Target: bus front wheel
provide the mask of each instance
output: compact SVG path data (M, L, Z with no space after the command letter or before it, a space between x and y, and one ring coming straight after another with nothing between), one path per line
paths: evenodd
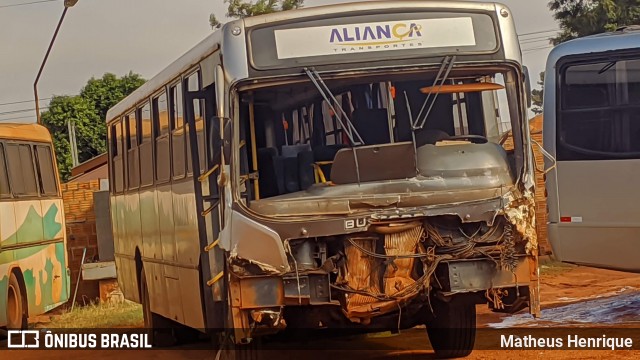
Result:
M25 306L26 300L25 296L22 292L20 284L14 273L11 273L9 279L7 305L7 327L10 329L26 329L28 324L27 311Z
M456 358L468 356L472 351L475 343L476 327L476 311L475 304L463 298L455 298L447 302L437 299L433 299L431 303L433 310L433 315L426 325L428 336L437 358Z

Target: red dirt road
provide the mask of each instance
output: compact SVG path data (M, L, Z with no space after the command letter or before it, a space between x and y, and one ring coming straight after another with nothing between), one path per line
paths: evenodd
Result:
M526 314L519 314L512 317L498 315L488 311L483 307L478 308L478 325L484 327L514 320L517 326L537 326L542 323L548 326L565 326L569 323L581 327L633 327L636 334L640 331L640 312L636 311L636 306L640 306L640 275L622 273L611 271L577 267L570 270L541 276L541 293L543 312L541 320L535 320ZM377 349L388 348L384 350L340 351L328 349L321 351L289 351L267 352L263 354L265 359L291 360L384 359L404 360L415 359L433 359L433 351L417 350L426 348L427 338L424 329L418 328L403 332L399 335L374 340ZM139 360L187 360L214 359L215 355L212 351L192 350L188 346L175 350L117 351L54 350L49 351L7 350L0 351L0 360L67 360L71 359L112 360L134 359ZM640 351L580 350L476 350L467 359L583 359L640 359ZM479 331L475 344L481 344L485 341L495 341L495 334L488 331Z

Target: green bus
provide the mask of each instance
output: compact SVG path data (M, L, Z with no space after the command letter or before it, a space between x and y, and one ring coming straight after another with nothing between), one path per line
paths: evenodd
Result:
M70 286L70 275L67 266L66 237L63 206L51 137L46 127L34 124L6 124L0 124L0 327L6 327L10 329L26 329L28 317L44 313L66 302L69 298Z

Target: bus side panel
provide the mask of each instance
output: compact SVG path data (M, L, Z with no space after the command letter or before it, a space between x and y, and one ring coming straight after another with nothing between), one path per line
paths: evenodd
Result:
M22 245L36 242L40 242L44 240L43 220L42 203L38 200L33 201L19 201L15 202L15 216L18 229L17 234L17 244Z
M162 251L159 232L160 232L159 226L158 209L156 205L156 195L154 189L145 190L140 192L140 211L143 246L142 252L146 258L152 258L156 260L162 260Z
M29 316L37 315L50 310L68 300L70 289L67 275L66 254L64 239L64 221L62 217L62 200L48 200L46 201L19 201L14 203L15 215L15 231L2 242L4 248L11 244L21 246L14 250L5 251L1 254L3 266L3 275L7 276L12 268L18 268L22 274L25 285ZM56 241L52 243L36 246L23 246L32 243L44 242L42 241ZM6 204L3 213L8 210ZM6 290L2 299L6 299ZM9 223L4 219L3 225ZM47 210L43 213L42 208Z
M10 268L14 260L14 256L13 251L7 250L2 251L2 247L6 247L17 243L17 230L15 222L14 202L0 202L0 309L6 309L7 304L6 303ZM6 311L0 311L0 326L6 326Z
M179 278L173 270L174 266L177 262L175 235L176 228L174 224L174 217L172 187L170 183L157 186L157 203L160 234L162 249L162 258L163 260L162 275L166 305L167 317L183 323L183 316L182 305L179 298L181 292L180 287Z
M55 245L55 259L48 259L53 265L53 304L59 304L68 300L70 296L70 280L69 276L66 252L66 233L63 202L60 198L55 200L42 200L44 241L53 240L57 241Z
M640 193L630 188L628 184L637 184L640 180L640 160L600 160L596 161L558 161L556 172L558 188L558 204L559 218L566 221L549 224L550 236L556 256L563 261L635 272L640 272L640 264L637 259L640 255L640 220L637 216L640 212Z
M135 302L140 302L139 291L139 285L137 279L136 266L134 257L135 253L136 244L132 243L135 238L136 229L132 228L132 223L137 223L139 226L139 213L133 214L131 210L132 205L130 203L132 195L117 195L116 200L117 208L116 208L118 220L117 224L118 228L118 240L115 245L116 251L122 255L117 260L119 282L123 287L125 298ZM138 215L138 222L131 218Z
M163 274L162 251L159 233L160 233L158 210L156 199L156 192L154 188L147 190L141 190L139 197L140 199L140 212L143 243L143 252L144 266L151 304L151 308L153 312L169 318L176 319L170 316L166 299L169 295L167 294L175 290L166 287Z
M204 319L200 281L199 264L201 248L199 241L198 216L196 209L193 180L189 180L173 184L174 221L176 229L176 251L177 261L180 266L175 273L179 279L180 287L179 298L183 311L183 317L188 325L195 328L204 328Z

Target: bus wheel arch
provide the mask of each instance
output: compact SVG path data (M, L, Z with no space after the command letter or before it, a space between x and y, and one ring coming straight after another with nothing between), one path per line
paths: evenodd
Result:
M18 267L13 267L9 273L9 280L7 296L7 327L10 329L26 329L28 324L28 302L26 288L22 272Z
M135 268L136 274L135 274L137 282L138 296L139 302L142 303L142 291L143 291L142 287L143 265L141 255L141 253L138 247L137 248L136 246L134 259L135 263Z

